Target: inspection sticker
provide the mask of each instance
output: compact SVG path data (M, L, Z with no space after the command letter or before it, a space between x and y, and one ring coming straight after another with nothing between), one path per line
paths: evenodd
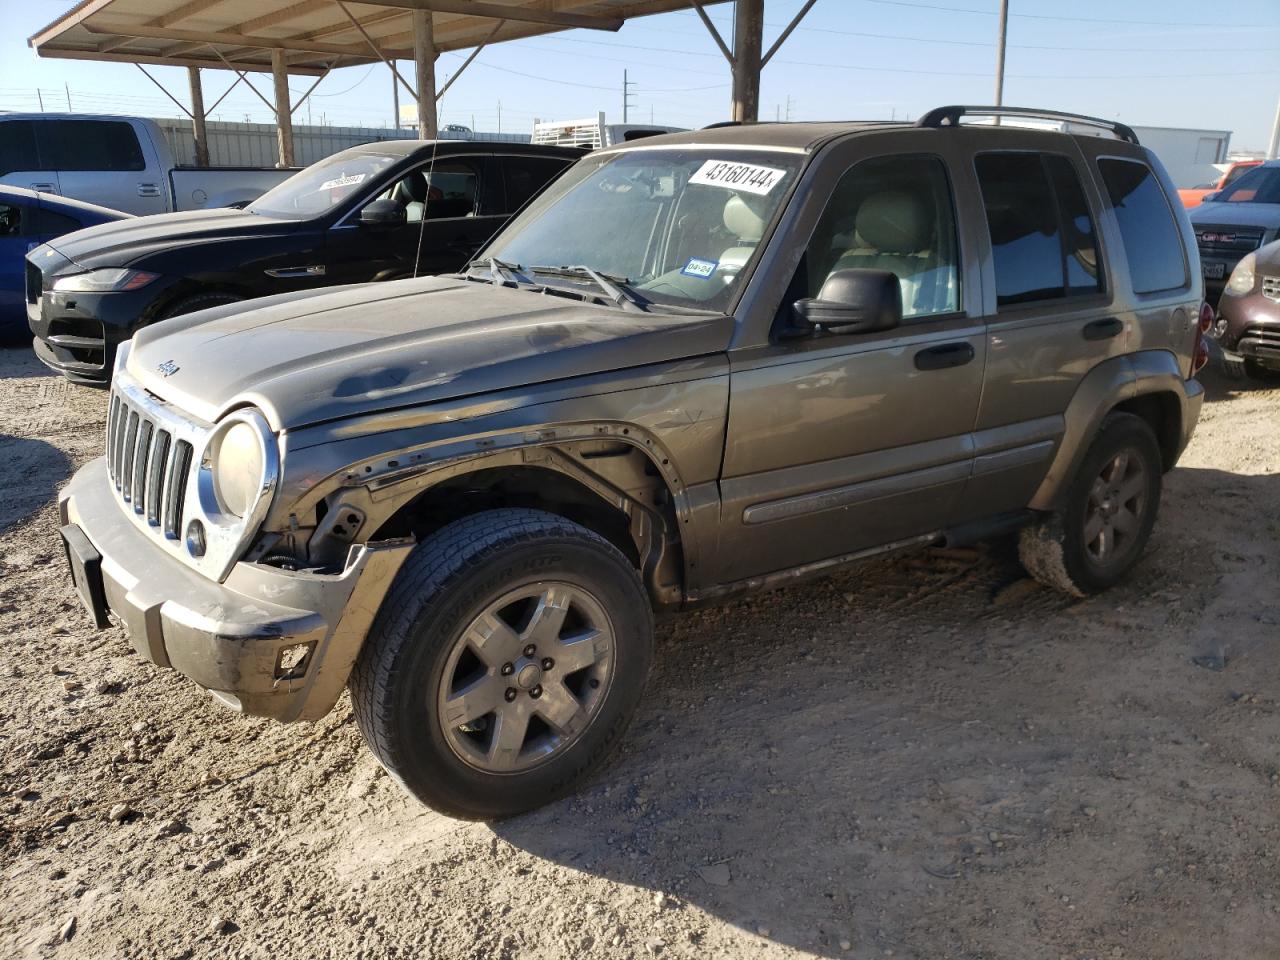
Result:
M321 190L333 189L357 185L363 182L366 176L365 172L346 176L329 180L322 183L319 188Z
M785 177L786 171L757 165L721 160L708 160L690 179L690 183L744 191L760 195L767 195Z
M681 271L683 275L705 279L711 277L714 273L718 266L718 262L695 258L691 258Z

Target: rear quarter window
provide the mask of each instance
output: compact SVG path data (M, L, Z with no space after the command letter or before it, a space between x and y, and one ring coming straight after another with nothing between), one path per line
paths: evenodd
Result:
M46 169L83 172L99 171L110 172L144 170L147 166L134 128L128 122L92 120L57 120L39 123L36 128L41 157Z
M1120 229L1124 251L1134 292L1141 294L1184 288L1188 282L1186 260L1177 225L1165 193L1149 166L1141 161L1113 158L1100 158L1097 164Z

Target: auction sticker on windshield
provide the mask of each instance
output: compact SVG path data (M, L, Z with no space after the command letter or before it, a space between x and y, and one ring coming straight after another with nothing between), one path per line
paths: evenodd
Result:
M319 190L332 189L357 185L363 182L366 176L366 173L358 173L337 178L326 181L320 185Z
M714 159L706 162L690 179L689 183L744 191L760 195L767 195L785 177L785 170L750 164Z

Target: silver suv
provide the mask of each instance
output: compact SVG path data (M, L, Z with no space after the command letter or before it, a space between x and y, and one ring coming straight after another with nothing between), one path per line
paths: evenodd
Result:
M1175 465L1198 420L1207 320L1190 226L1159 163L1122 125L1070 116L1096 136L963 122L976 110L950 106L912 124L762 124L658 137L586 156L521 213L462 274L283 296L203 311L144 329L120 353L111 394L106 455L78 471L61 500L63 535L77 588L100 627L117 617L145 659L181 672L237 710L290 721L324 716L348 684L366 742L396 779L423 801L452 815L491 819L526 810L567 792L617 745L640 698L652 658L652 614L781 584L875 554L1018 531L1025 565L1040 580L1080 596L1112 586L1136 564L1155 521L1163 474Z

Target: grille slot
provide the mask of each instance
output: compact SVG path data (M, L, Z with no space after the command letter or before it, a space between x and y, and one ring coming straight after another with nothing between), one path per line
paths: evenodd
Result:
M154 402L145 394L135 397L126 391L113 388L108 410L106 457L108 475L129 511L145 522L147 529L170 540L179 539L183 529L188 480L194 459L194 443L182 437L199 437L203 429L188 420L173 415L162 403Z
M1280 302L1280 276L1268 276L1262 278L1262 292L1265 298L1275 301Z

